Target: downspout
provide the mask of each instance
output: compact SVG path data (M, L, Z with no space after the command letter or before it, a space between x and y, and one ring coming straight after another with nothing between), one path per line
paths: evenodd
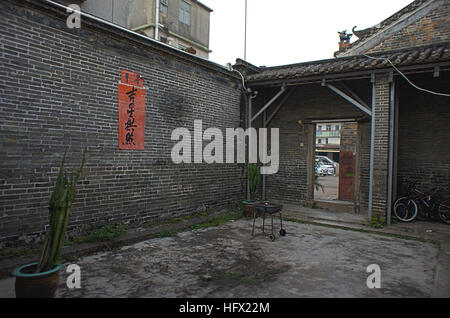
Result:
M370 153L370 164L369 183L369 187L368 210L368 221L371 222L372 217L373 195L373 181L374 159L374 152L375 130L375 76L376 75L372 74L372 105L371 126L371 130Z
M265 201L266 199L266 174L262 174L262 200ZM263 114L263 119L262 117L263 123L263 128L267 128L266 121L266 111L264 111ZM266 152L264 150L263 154L264 154L263 161L264 163L266 159L265 156Z
M247 107L247 130L249 133L248 153L247 170L247 196L246 200L249 201L251 200L250 187L249 173L248 173L250 166L251 151L250 142L250 138L251 140L250 133L251 135L250 129L252 126L252 91L249 87L247 90L247 96L248 100Z
M392 196L394 201L398 196L398 180L397 182L398 174L398 132L399 110L400 106L399 99L399 86L397 82L396 85L395 100L394 123L394 139L393 162L393 191Z
M394 156L394 133L395 107L396 109L395 100L395 94L396 96L395 87L395 81L393 78L391 82L390 97L390 107L389 130L389 142L388 165L388 186L387 201L387 205L386 224L389 225L391 224L392 201L393 187L393 174L394 168L393 170Z
M253 91L249 88L248 87L246 91L248 98L247 122L248 140L248 156L247 169L250 167L252 155L252 149L251 144L252 138L256 138L255 140L257 141L257 136L253 136L251 131L252 125L252 99L256 98L258 91ZM251 201L250 189L250 185L248 171L247 172L247 201Z
M251 151L250 143L251 139L251 133L249 129L252 127L252 99L256 97L257 91L253 92L251 88L247 88L245 84L245 79L242 73L234 69L231 63L227 63L227 67L230 72L237 72L241 76L243 89L244 93L247 98L247 124L246 122L248 132L249 132L248 139L249 137L248 150L247 175L247 189L246 200L251 201L249 176L248 173L250 165Z
M155 40L159 41L159 29L160 11L160 0L156 0L156 6L155 23Z
M256 97L257 91L253 92L251 89L246 87L245 83L245 79L242 73L237 70L234 69L231 63L227 63L227 67L230 72L237 72L240 76L242 80L242 84L243 94L245 94L247 98L247 121L246 125L249 132L248 154L247 171L247 189L246 200L249 201L251 200L250 191L250 184L249 179L248 170L250 166L251 150L250 143L251 137L251 133L249 129L252 125L252 99Z

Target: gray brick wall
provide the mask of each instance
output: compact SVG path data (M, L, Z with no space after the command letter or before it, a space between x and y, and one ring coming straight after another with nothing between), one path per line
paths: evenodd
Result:
M397 91L400 95L400 104L398 146L398 193L401 194L407 179L415 180L419 188L426 190L436 187L440 188L442 196L450 198L450 152L448 148L450 132L450 114L447 97L442 97L420 92L414 88L399 76L393 75L398 84ZM305 204L308 198L308 163L309 130L308 125L299 125L298 120L331 118L335 117L350 118L363 114L326 88L321 87L320 84L299 85L296 92L281 110L271 125L280 128L280 165L279 174L267 177L267 199L277 201ZM384 216L387 211L389 131L390 99L390 81L388 73L375 75L375 139L373 189L373 213ZM357 134L348 146L357 149L357 177L359 184L358 196L360 213L367 213L369 194L369 182L371 121L368 119L358 122ZM421 74L408 74L409 78L421 87L440 92L448 92L448 84L450 80L450 73L442 70L436 79L430 72ZM372 85L368 79L348 83L370 106ZM267 100L276 93L278 89L272 89L266 92ZM261 106L263 100L258 100L257 105Z
M367 52L369 53L379 52L423 45L438 44L450 40L450 2L443 0L443 4L417 21L411 24L406 26L391 36L386 38L379 44Z
M340 138L340 150L352 151L354 156L355 155L356 155L358 139L358 128L357 130L358 125L356 122L352 123L351 122L341 123Z
M335 118L353 118L362 116L362 112L334 93L329 89L318 84L311 84L307 85L298 86L296 91L286 103L272 122L271 127L278 127L280 130L280 167L279 172L275 175L268 176L267 181L267 200L305 204L308 198L308 169L307 165L309 152L308 151L310 137L308 134L314 130L307 127L313 124L299 124L299 120L307 121L312 119ZM364 135L364 143L369 145L370 151L370 135ZM269 98L275 94L276 89L268 93ZM361 85L370 85L369 81L364 81ZM361 95L366 99L368 97Z
M373 199L372 212L384 215L386 211L388 160L389 138L390 85L388 77L385 73L379 75L375 76L375 103L373 112L375 117L374 157L373 186Z
M370 119L369 121L359 122L358 125L358 139L359 148L357 153L358 157L357 162L358 162L359 180L356 182L359 183L359 196L360 212L366 213L368 208L369 181L370 177L370 148L371 124Z
M440 188L442 196L450 198L450 111L448 98L419 92L404 81L400 81L400 94L398 153L398 191L400 196L403 192L408 180L415 181L420 189L429 190L434 187ZM449 82L450 76L449 72L441 72L440 78L433 78L430 74L414 75L409 76L412 81L420 86L439 92L449 92Z
M46 10L29 3L2 0L0 8L0 237L43 231L48 221L48 203L64 150L68 151L68 167L75 167L79 164L83 147L88 146L87 163L78 188L78 195L73 207L69 225L71 229L94 227L111 221L140 222L159 217L195 212L203 203L217 208L243 198L243 168L239 165L173 165L169 153L175 142L170 140L172 130L178 127L188 127L192 132L194 119L202 119L204 127L232 128L240 126L240 79L213 64L91 21L84 20L80 30L66 29L65 18L56 11ZM144 78L147 87L145 145L145 151L118 151L118 84L122 69L140 73Z

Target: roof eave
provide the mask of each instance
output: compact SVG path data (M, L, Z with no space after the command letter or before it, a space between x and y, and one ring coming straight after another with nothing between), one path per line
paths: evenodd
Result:
M303 85L308 84L321 83L325 80L331 82L345 80L368 79L374 74L380 74L389 72L393 72L396 76L394 68L389 67L374 69L360 71L340 73L333 73L293 78L285 77L287 78L247 80L247 85L252 88L264 86L268 87L271 86L279 86L283 84L290 86L293 85ZM398 68L402 73L407 74L416 73L433 72L437 66L441 68L441 71L450 71L450 61L444 62L437 62L424 64L404 66Z

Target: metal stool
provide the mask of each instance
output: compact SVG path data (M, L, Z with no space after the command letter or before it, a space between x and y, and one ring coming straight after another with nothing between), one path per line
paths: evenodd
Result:
M263 234L268 235L270 240L274 241L275 239L273 221L273 216L275 213L279 213L280 221L280 230L279 232L281 236L285 236L287 232L283 229L282 222L282 215L281 211L283 206L281 205L268 202L259 202L254 204L254 208L255 208L253 221L252 236L254 236L255 225L256 217L258 212L263 213L263 223L262 230ZM271 216L271 234L265 234L265 219L267 213Z

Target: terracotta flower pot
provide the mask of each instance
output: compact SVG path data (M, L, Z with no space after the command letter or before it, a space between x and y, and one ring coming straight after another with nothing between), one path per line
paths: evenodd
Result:
M63 265L57 265L51 270L44 272L34 273L37 263L32 263L16 268L12 273L15 278L15 293L17 298L54 298L59 282L59 272L62 266Z

